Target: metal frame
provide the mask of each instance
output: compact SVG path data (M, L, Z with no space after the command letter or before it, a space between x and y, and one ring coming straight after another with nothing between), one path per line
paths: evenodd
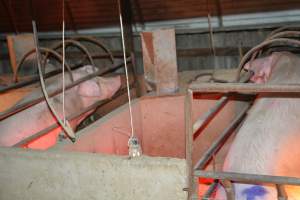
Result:
M300 178L281 176L274 176L240 173L235 173L211 171L204 170L206 166L217 152L243 120L252 104L250 103L243 108L243 109L223 132L219 136L212 144L193 167L192 163L193 147L193 142L197 139L197 135L202 131L227 103L229 95L244 94L256 95L260 93L273 94L280 96L292 95L300 98L300 85L280 85L262 84L240 83L191 83L187 92L185 104L186 142L186 159L189 167L188 188L188 199L199 199L197 188L197 182L198 177L215 179L208 190L201 199L208 199L216 188L219 182L225 187L228 200L235 200L235 195L232 186L232 181L247 183L266 183L275 185L278 193L278 200L287 200L287 196L284 190L284 185L295 185L300 186ZM209 110L206 114L194 123L192 121L192 103L195 93L221 93L224 95L217 102L214 107Z

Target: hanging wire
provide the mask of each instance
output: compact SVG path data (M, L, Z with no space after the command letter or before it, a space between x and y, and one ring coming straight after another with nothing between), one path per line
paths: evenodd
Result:
M66 1L62 0L62 107L63 123L66 124L65 106L65 11L64 13L65 7L65 2Z
M131 136L128 141L129 152L129 156L132 157L137 157L142 155L142 150L137 137L135 137L133 122L132 107L130 90L129 79L127 63L126 54L126 49L124 36L123 21L122 17L120 0L118 0L119 17L120 21L121 34L123 51L123 55L125 70L126 80L127 88L128 102L130 119L131 135Z
M123 56L125 68L126 83L127 87L127 91L129 106L130 121L131 131L131 137L135 136L134 135L133 119L132 110L131 98L130 91L129 78L128 74L128 70L126 58L126 51L124 35L123 22L122 15L120 11L121 11L121 8L120 3L118 0L119 12L120 23L121 31L122 44L123 52Z

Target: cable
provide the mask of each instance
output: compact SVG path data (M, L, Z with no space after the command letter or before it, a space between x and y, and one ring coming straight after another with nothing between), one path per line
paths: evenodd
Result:
M130 137L128 142L129 150L129 156L132 157L140 156L142 153L141 148L138 141L137 137L135 137L134 130L133 122L132 107L131 100L130 89L129 80L127 63L126 58L126 49L124 35L123 25L123 21L121 12L121 8L120 1L118 0L119 15L121 32L122 43L123 53L124 64L125 68L125 72L127 88L128 101L129 109L130 121L131 133L131 137Z
M63 120L64 126L66 123L65 106L65 66L64 68L65 60L65 24L64 13L64 9L65 3L64 5L64 0L62 0L62 32L62 64L62 110Z
M40 56L38 44L37 34L36 25L35 21L32 21L34 36L34 40L36 51L36 56L38 69L42 91L44 95L46 102L51 112L57 120L60 125L66 134L71 140L73 142L75 142L75 135L68 121L67 120L65 125L58 115L58 114L55 110L53 105L51 103L50 99L46 90L45 83L43 77L40 60Z

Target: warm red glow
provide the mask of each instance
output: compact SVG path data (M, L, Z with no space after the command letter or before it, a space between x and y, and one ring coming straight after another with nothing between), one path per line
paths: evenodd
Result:
M25 148L36 149L45 150L55 145L57 141L58 135L60 131L60 129L55 129L47 134L34 140L30 142L24 146Z
M203 178L199 178L198 185L198 193L199 197L201 197L205 194L209 187L213 182L213 179Z

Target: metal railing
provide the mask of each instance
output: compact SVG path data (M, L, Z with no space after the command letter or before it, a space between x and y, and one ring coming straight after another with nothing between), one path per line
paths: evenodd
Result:
M281 96L300 95L300 85L280 85L262 84L240 83L192 83L189 87L186 97L185 104L186 144L186 157L189 168L189 186L187 190L189 199L200 199L197 193L197 185L198 178L206 178L213 179L214 181L201 199L209 199L219 183L222 183L226 192L226 196L227 200L234 200L235 198L233 182L264 184L272 184L276 186L278 199L281 200L287 200L287 195L284 189L283 185L295 185L300 186L300 178L280 176L274 176L240 173L209 171L204 170L217 152L232 134L243 120L252 104L251 100L230 123L227 128L223 131L205 152L195 165L193 166L192 158L193 152L193 144L197 137L220 111L225 107L228 100L228 96L234 96L237 94L246 94L251 96L261 93L266 93ZM214 106L202 117L194 123L192 121L192 102L196 93L222 93L224 96L220 98Z

